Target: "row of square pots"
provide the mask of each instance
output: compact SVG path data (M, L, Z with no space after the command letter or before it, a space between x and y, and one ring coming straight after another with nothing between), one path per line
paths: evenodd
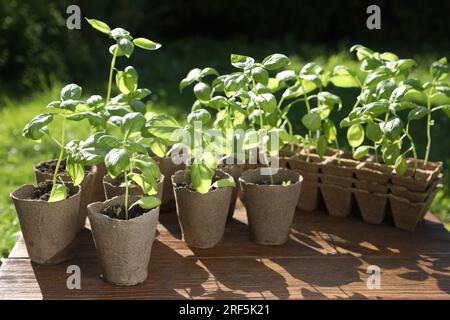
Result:
M409 169L404 176L399 176L388 166L376 163L370 158L363 159L366 161L357 161L350 159L344 154L339 154L331 149L323 159L314 154L307 156L300 151L294 157L285 157L282 164L302 174L304 180L297 208L307 211L313 211L318 208L322 199L330 216L345 217L358 207L364 221L373 224L379 224L383 222L387 214L391 214L396 227L406 230L413 231L419 221L423 219L441 185L441 178L442 162L430 163L423 169L423 163L419 162L420 169L415 170Z

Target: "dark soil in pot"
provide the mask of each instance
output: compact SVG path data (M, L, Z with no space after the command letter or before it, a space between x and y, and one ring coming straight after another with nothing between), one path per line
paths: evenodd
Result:
M108 174L106 174L103 179L104 191L106 199L111 199L117 196L125 195L125 187L120 186L124 182L124 178L123 174L119 175L118 177L114 179ZM162 200L164 186L165 182L165 178L164 175L161 175L158 184L158 192L155 196ZM142 190L138 185L133 185L133 187L129 188L129 195L139 196L144 194Z
M99 258L102 270L102 275L105 280L116 285L127 286L135 285L143 282L147 279L148 273L148 266L159 217L159 207L148 211L138 208L129 212L129 220L124 220L124 196L120 196L103 202L99 202L93 203L88 206L89 214L89 219L95 244ZM130 205L140 198L137 196L130 196L129 201ZM116 218L109 217L116 216Z
M219 169L224 172L230 175L234 180L236 184L236 185L233 189L233 191L231 197L230 206L228 212L228 219L232 218L234 213L236 202L239 189L239 183L238 179L242 174L244 170L244 165L242 164L232 164L230 165L223 165L219 166Z
M356 167L359 163L359 162L353 160L347 159L342 159L338 160L333 158L329 158L322 166L321 169L324 174L344 177L353 178L355 173Z
M70 184L66 184L69 192L69 197L64 200L50 203L39 198L47 198L48 190L52 187L51 182L46 182L42 184L39 184L37 188L31 185L26 185L19 188L10 195L14 203L27 249L31 261L40 264L57 264L68 260L73 257L76 244L75 238L79 230L79 224L80 188L74 186Z
M243 201L247 211L248 220L250 232L250 237L254 242L265 245L279 245L283 244L287 241L298 201L303 179L298 172L286 169L279 169L273 176L274 183L272 185L268 176L260 174L262 169L257 169L244 172L239 180L243 194ZM281 184L285 181L289 181L292 183L286 187Z
M390 167L385 165L372 162L361 162L357 167L355 171L356 178L359 180L363 180L377 183L383 185L387 185L393 173L393 169Z
M327 211L330 216L337 217L346 217L350 215L352 208L352 189L333 185L329 184L320 184L320 188L325 204Z
M388 197L386 194L380 194L368 192L364 190L354 189L353 192L358 206L361 212L362 217L365 222L372 224L381 224L385 218L387 209Z
M159 165L161 173L165 178L164 182L162 198L161 213L168 212L173 212L176 208L174 192L171 180L172 175L177 171L186 169L186 164L177 164L173 163L171 157L160 158L155 156L152 157L156 160Z
M205 194L200 193L195 191L191 184L190 174L190 170L182 170L177 172L172 176L172 180L175 196L178 217L184 241L191 247L202 248L212 248L220 242L223 236L229 209L233 188L231 187L214 189ZM227 177L232 177L223 171L216 170L216 180Z
M79 228L82 229L84 228L86 222L87 212L87 205L93 201L92 196L93 191L94 187L94 182L98 175L96 166L90 166L85 168L85 178L81 184L79 212ZM35 166L34 172L35 172L36 181L38 184L45 181L52 180L54 172L56 168L57 159L53 159L53 160L42 162ZM63 160L60 167L58 177L65 182L71 182L71 178L66 171L66 167L65 160Z

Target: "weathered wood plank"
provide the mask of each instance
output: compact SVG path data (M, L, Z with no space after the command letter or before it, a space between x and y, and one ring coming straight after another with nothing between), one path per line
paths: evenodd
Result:
M346 219L333 219L320 212L313 213L297 212L288 244L278 247L257 245L249 241L245 211L239 203L235 219L229 223L223 241L216 248L205 250L188 248L182 240L176 214L161 214L157 238L154 244L149 270L149 278L144 284L133 287L116 287L107 283L100 278L100 269L90 231L86 229L79 236L78 255L71 261L55 266L40 266L30 262L22 238L18 242L0 270L0 299L128 299L177 299L181 298L204 299L234 299L238 298L259 299L324 299L328 298L381 299L450 299L450 235L440 223L429 213L414 233L401 231L388 224L374 226L363 223L357 216ZM80 266L82 274L82 290L68 290L66 286L67 277L66 268L72 264ZM369 290L366 285L368 276L367 267L371 265L378 265L382 272L381 289Z

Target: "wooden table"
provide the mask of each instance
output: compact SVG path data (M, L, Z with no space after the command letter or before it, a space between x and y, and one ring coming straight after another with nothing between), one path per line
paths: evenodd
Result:
M344 219L332 218L321 212L310 213L297 211L289 241L286 245L277 247L256 245L249 241L245 210L239 202L234 219L228 223L222 243L213 249L189 249L182 240L176 214L164 214L160 216L159 234L154 243L149 269L149 277L145 283L132 287L117 287L107 283L100 278L100 268L90 231L86 229L79 236L79 247L77 257L69 262L54 266L40 266L30 262L23 240L19 240L0 270L0 299L241 299L433 299L450 299L450 235L439 221L429 213L414 233L402 231L388 223L375 226L364 223L356 216ZM81 269L81 290L67 290L67 265L77 264ZM376 264L381 270L381 289L367 289L367 267Z

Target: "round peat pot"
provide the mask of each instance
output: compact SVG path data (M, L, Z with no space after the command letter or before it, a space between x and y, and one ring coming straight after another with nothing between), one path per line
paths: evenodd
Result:
M188 187L191 183L190 170L182 170L176 172L172 177L172 181L174 190L178 217L184 240L188 246L198 248L209 248L213 247L221 241L224 233L233 188L229 187L214 189L205 194L200 193L192 190ZM215 174L221 179L232 176L218 169Z
M161 202L162 202L161 207L161 212L171 212L175 211L176 206L174 193L171 179L172 175L174 175L176 171L183 170L186 168L186 164L175 164L171 157L166 157L162 158L154 156L154 160L158 163L161 173L167 178L164 183L163 192Z
M125 196L119 196L106 201L93 203L88 206L89 213L88 217L91 225L93 237L99 258L102 270L102 275L105 280L116 285L125 286L135 285L144 282L148 275L148 266L150 259L151 251L155 236L159 215L159 207L153 209L129 220L123 220L112 218L102 212L109 207L124 205ZM138 200L139 196L130 196L129 201L130 205Z
M106 174L103 178L104 191L106 199L111 199L117 196L125 195L125 187L121 187L120 185L117 185L117 181L108 174ZM161 175L158 184L157 189L158 187L158 192L155 196L161 200L162 199L164 184L164 179L165 179L164 175ZM136 196L144 195L141 188L137 186L133 186L135 187L129 188L129 195Z
M244 170L244 165L242 164L232 164L230 165L226 165L220 166L220 170L230 175L234 180L236 184L236 186L234 187L232 192L230 204L228 212L228 219L232 218L234 213L239 187L239 181L238 181Z
M98 174L96 165L91 167L85 171L85 178L81 184L79 212L79 229L83 229L85 226L87 214L87 205L93 201L92 197L92 193L94 188L94 182ZM36 181L38 184L45 181L52 180L53 178L53 172L42 171L42 166L48 166L46 165L56 164L57 159L53 159L53 160L42 162L36 165L34 169ZM62 174L58 174L58 177L65 182L71 183L72 181L70 177L66 172Z
M300 174L292 170L280 168L273 176L274 184L270 184L269 175L261 175L262 168L245 171L239 179L242 192L243 192L243 201L247 211L248 220L250 231L250 237L254 242L265 245L279 245L283 244L287 241L298 201L303 178ZM288 187L281 184L285 181L290 181L291 183Z
M35 186L29 185L24 185L15 191L10 195L14 203L19 220L21 229L31 261L40 264L57 264L69 260L74 256L75 238L79 230L79 210L81 193L80 188L66 183L71 195L67 199L55 202L48 202L44 200L34 199Z

